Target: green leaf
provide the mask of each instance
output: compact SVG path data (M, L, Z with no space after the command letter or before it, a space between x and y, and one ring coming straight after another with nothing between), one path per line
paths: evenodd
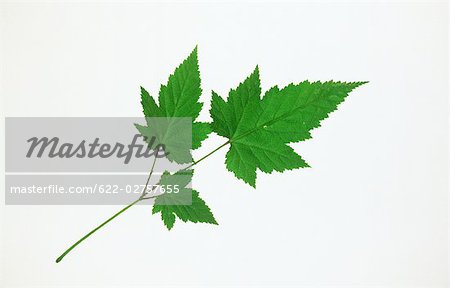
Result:
M178 163L188 163L192 162L191 147L192 140L191 127L192 124L190 118L156 117L146 118L147 122L147 126L142 126L138 124L135 124L136 128L149 144L150 148L155 150L157 146L155 145L164 145L165 156L168 160L177 162Z
M198 149L201 145L202 141L205 140L212 131L210 124L211 123L201 122L194 122L196 123L192 123L192 149Z
M222 136L232 139L238 134L251 128L252 122L256 121L256 116L253 110L257 107L260 100L261 88L260 89L259 70L257 66L255 71L242 83L234 90L232 89L229 93L228 102L225 101L213 91L212 94L212 102L211 115L214 121L211 125L213 131Z
M172 229L177 217L184 222L202 223L206 223L218 225L210 209L206 204L203 199L200 198L198 192L192 189L192 205L162 205L156 204L154 205L152 213L155 214L159 212L161 213L161 218L163 221L165 226L170 230Z
M161 117L163 116L160 110L153 97L141 86L140 88L141 90L141 103L145 117Z
M311 138L310 130L320 126L320 121L328 117L329 113L337 109L338 104L342 102L351 91L366 82L355 82L351 83L339 82L312 82L305 81L296 85L291 84L280 90L277 86L268 90L261 100L261 93L258 66L252 74L234 90L230 91L227 102L213 91L210 114L213 119L211 126L214 132L229 139L231 146L226 156L226 166L228 170L234 173L236 177L255 187L257 170L268 173L275 171L281 171L310 166L287 144L305 140Z
M197 118L201 110L203 104L198 101L202 91L200 85L200 77L197 54L197 46L188 57L181 65L176 68L174 73L170 75L167 85L161 85L159 96L160 109L165 117L188 117Z
M161 85L158 99L159 107L154 99L145 89L141 87L141 102L144 114L146 118L159 117L188 117L192 118L192 149L196 149L200 147L203 140L207 138L211 130L208 123L195 122L202 108L203 103L198 102L202 91L200 84L201 84L196 47L188 57L177 67L172 75L170 75L166 85ZM169 130L167 133L171 133Z
M178 185L180 191L176 193L165 193L157 197L154 204L152 214L161 213L161 217L166 227L170 230L172 229L177 218L185 222L218 224L215 219L210 209L200 197L198 192L186 187L191 181L192 175L192 170L178 172L174 174L164 173L160 181L160 185L167 187L167 185Z

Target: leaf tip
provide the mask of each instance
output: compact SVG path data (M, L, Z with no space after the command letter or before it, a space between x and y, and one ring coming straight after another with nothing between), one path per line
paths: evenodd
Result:
M349 83L352 87L352 89L354 89L363 85L369 83L369 81L356 81L358 82L353 82Z
M252 74L255 76L257 76L259 79L260 74L259 65L256 65L256 66Z
M193 57L197 58L198 54L198 45L196 45L192 51L189 57L193 56Z
M255 189L256 189L256 178L254 179L245 179L241 178L241 179ZM256 174L256 171L255 172Z
M144 87L142 86L140 86L140 92L142 97L144 97L147 93L148 95L148 93Z

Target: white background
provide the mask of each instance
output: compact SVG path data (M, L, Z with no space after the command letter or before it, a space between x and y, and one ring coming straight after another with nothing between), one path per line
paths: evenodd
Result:
M207 121L211 88L223 95L251 72L256 64L260 65L263 91L276 84L282 85L307 79L312 80L371 81L350 95L343 105L313 133L313 139L293 146L313 168L272 175L259 174L256 191L226 171L223 163L226 150L221 150L197 167L194 184L214 212L220 226L177 223L171 232L166 231L158 216L152 216L149 207L134 207L82 244L57 265L53 260L82 235L118 210L119 206L6 206L1 203L1 282L4 287L129 286L253 286L428 287L448 287L448 61L448 8L446 2L402 3L330 3L212 3L170 4L117 1L113 3L3 3L0 7L1 31L1 106L4 116L140 116L139 85L145 86L154 96L176 66L198 45L205 108L200 118ZM200 156L223 142L220 137L213 134L196 155ZM4 176L0 188L4 192Z

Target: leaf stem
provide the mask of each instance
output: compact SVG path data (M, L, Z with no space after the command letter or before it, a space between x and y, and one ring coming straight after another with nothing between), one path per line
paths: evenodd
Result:
M124 212L137 203L143 199L140 198L130 204L119 211L107 220L88 233L86 235L76 242L62 254L56 259L56 263L58 263L72 250L82 242L97 231L115 218Z
M88 233L76 242L70 247L62 254L56 259L56 263L58 263L71 251L77 246L93 234L115 218L139 202L148 199L154 198L159 195L154 196L150 197L145 197L146 193L146 188L153 172L156 160L156 156L152 166L152 167L147 178L147 181L141 196L136 200L125 207ZM192 161L194 162L188 166L184 168L179 170L178 172L186 170L192 167L202 161L216 152L231 142L227 140L227 142L221 145L196 161Z
M157 153L154 158L152 166L147 178L145 185L143 188L140 198L140 199L144 199L144 198L147 193L147 188L149 181L150 180L153 173L156 162L157 157Z
M229 141L226 142L213 150L204 156L202 157L198 160L194 161L188 166L180 170L181 171L187 170L188 169L192 167L202 161L216 152L231 142Z

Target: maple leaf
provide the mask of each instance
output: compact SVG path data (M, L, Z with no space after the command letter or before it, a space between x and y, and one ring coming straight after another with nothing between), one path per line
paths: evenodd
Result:
M310 130L320 126L320 121L328 117L329 113L336 110L338 106L352 90L366 82L312 82L305 81L295 85L291 84L281 89L276 86L270 89L261 97L259 70L257 66L253 73L235 89L230 90L227 102L213 91L210 113L213 120L211 127L214 132L229 139L231 146L226 155L226 166L228 170L234 173L236 177L255 187L257 169L263 172L270 173L274 171L280 172L297 168L310 167L288 144L311 138Z
M179 132L175 129L181 128L173 124L177 121L176 118L188 117L192 119L192 149L196 149L201 146L201 142L207 138L208 134L212 132L209 123L195 121L199 115L203 105L199 100L202 91L201 86L200 74L198 65L197 46L186 59L175 69L174 73L170 75L166 85L161 85L158 100L159 106L153 97L141 86L141 102L144 114L147 121L147 126L135 125L143 136L149 136L157 133L152 125L152 118L158 117L167 119L167 123L165 129L158 129L163 135L159 135L160 141L167 145L167 138L173 138ZM191 161L192 159L186 155L188 151L183 152L176 145L178 157L170 156L168 158L179 163L186 163ZM177 127L172 130L172 126ZM158 123L162 121L157 119Z
M210 209L200 197L198 192L186 186L191 182L193 170L188 170L175 173L175 174L164 173L159 183L160 187L167 187L169 184L172 190L170 194L167 192L157 197L156 197L152 212L154 214L161 213L161 218L166 226L170 231L173 227L177 217L184 222L203 223L218 224L215 219ZM174 193L174 187L177 187L178 192Z

